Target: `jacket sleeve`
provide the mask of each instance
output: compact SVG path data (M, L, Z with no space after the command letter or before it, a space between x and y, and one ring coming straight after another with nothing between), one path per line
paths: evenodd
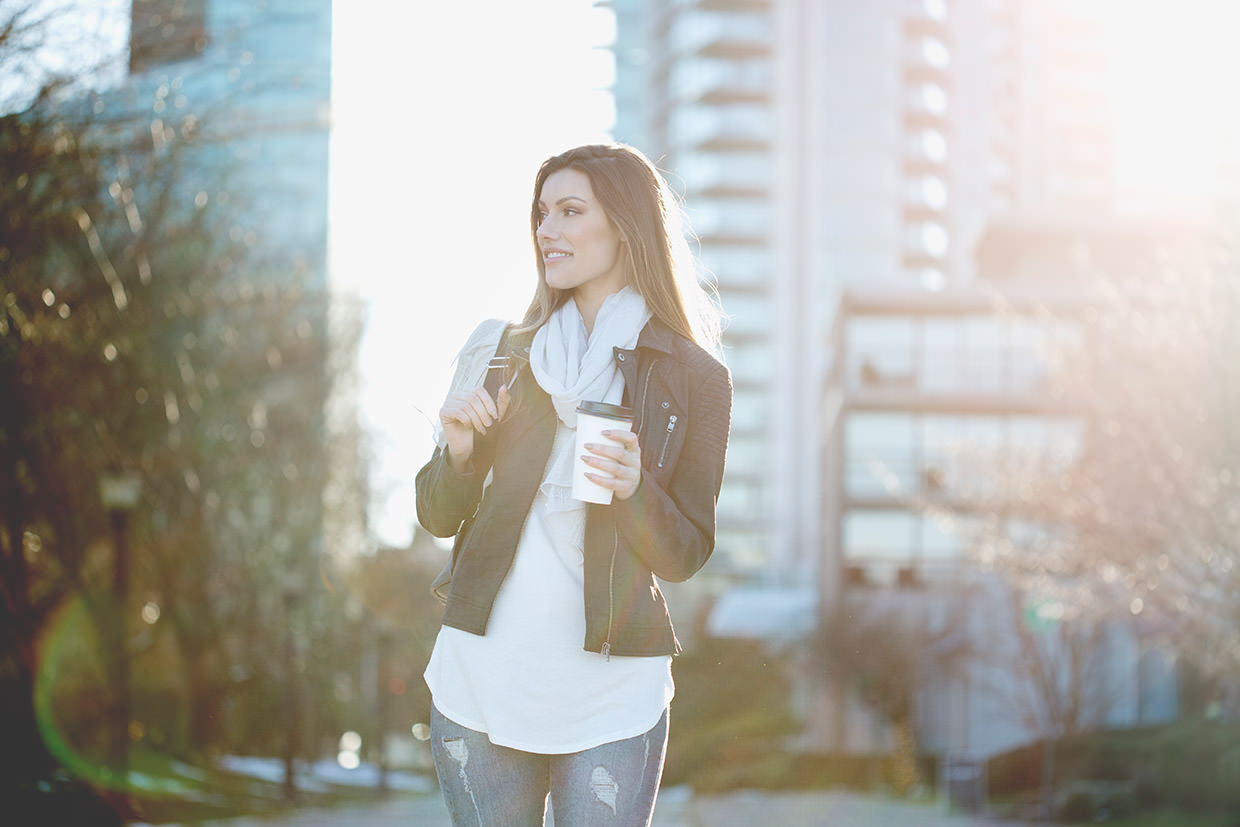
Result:
M704 565L714 549L717 502L723 476L730 423L732 396L731 378L726 366L716 362L697 387L691 390L689 415L690 427L673 475L665 489L644 467L640 487L630 499L614 503L618 530L625 543L657 577L674 582L686 580Z
M485 476L489 469L475 469L472 464L464 474L454 471L447 460L446 445L440 426L436 423L436 448L431 458L416 476L416 509L419 523L434 536L447 537L455 535L465 520L472 515L481 498ZM486 366L495 350L506 324L502 319L488 319L476 328L458 354L450 393L481 385L486 371Z
M417 474L415 483L417 516L420 524L435 537L450 537L456 534L464 521L472 515L481 498L484 478L471 464L465 473L456 472L448 461L446 448L436 448L432 457Z

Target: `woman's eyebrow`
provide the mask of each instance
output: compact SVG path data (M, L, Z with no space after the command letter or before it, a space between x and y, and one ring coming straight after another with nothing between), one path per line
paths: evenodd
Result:
M555 202L556 207L557 206L561 205L568 201L577 201L583 204L588 204L588 201L584 198L578 196L570 195L562 197ZM537 206L544 207L545 203L540 199Z

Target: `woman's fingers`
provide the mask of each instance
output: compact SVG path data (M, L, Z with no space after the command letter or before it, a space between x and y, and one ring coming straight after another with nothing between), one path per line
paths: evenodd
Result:
M641 481L641 471L640 450L636 435L629 431L608 430L603 432L609 443L587 443L585 447L589 453L583 456L584 463L604 473L586 474L588 478L604 487L612 489L621 500L626 499L635 492Z
M629 455L638 460L640 459L640 449L637 435L633 432L629 430L603 430L602 435L612 441L620 443L620 447Z
M585 447L594 454L612 461L616 466L640 469L640 451L636 435L629 431L606 430L601 433L610 441L603 443L588 443Z
M454 423L464 426L469 426L483 435L502 415L495 402L484 388L480 387L472 391L450 395L440 411L440 418L445 426ZM507 395L501 392L501 398ZM505 411L508 404L504 404Z

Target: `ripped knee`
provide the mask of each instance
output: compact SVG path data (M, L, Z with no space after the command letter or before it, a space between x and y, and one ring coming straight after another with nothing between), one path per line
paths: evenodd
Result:
M445 751L450 758L457 763L462 771L466 766L469 759L469 755L468 748L463 738L457 737L450 737L441 739L441 743Z
M600 765L595 767L591 775L590 784L591 791L595 799L610 808L614 815L617 811L617 803L619 792L619 784L605 767Z

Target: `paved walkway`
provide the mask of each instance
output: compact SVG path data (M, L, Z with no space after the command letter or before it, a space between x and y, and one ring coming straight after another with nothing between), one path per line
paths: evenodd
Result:
M652 827L749 827L766 824L782 827L978 827L1020 826L1018 822L1003 822L946 814L940 807L879 799L842 792L810 792L774 793L743 791L724 795L695 797L686 788L669 788L660 793ZM210 822L209 827L450 827L442 801L436 792L431 794L394 795L391 799L365 807L334 810L306 810L276 819L238 819Z

